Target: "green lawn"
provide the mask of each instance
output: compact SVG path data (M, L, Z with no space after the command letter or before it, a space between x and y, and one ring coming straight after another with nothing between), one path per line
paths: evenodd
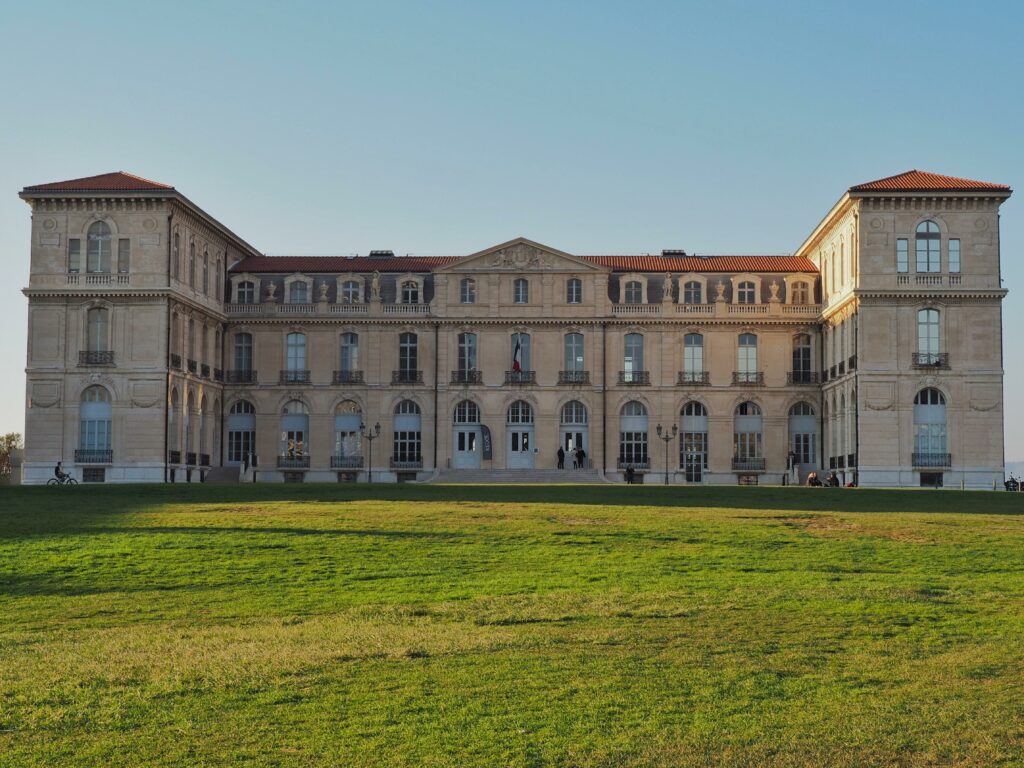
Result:
M83 487L73 488L0 488L0 766L698 766L1024 766L1024 494L785 488L676 488L607 486L403 486Z

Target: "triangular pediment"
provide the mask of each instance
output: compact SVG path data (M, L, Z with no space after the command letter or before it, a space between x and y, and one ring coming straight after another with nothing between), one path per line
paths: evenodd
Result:
M521 237L469 255L437 269L436 272L486 272L493 271L516 272L610 272L608 268L593 263L584 259Z

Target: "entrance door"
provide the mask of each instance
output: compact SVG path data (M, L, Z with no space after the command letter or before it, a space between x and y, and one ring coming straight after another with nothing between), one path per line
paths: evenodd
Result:
M453 441L453 469L478 469L481 465L481 447L480 431L478 427L459 427L454 430Z
M684 456L683 457L686 483L703 483L703 473L707 460L707 433L698 433L684 432L682 436Z
M509 426L508 431L508 454L507 467L511 469L532 469L534 465L533 458L533 428L515 427Z
M561 441L561 445L565 453L565 468L573 468L573 451L578 448L582 448L586 454L584 462L589 463L590 459L590 452L588 440L588 433L585 427L563 427L561 431L562 436Z

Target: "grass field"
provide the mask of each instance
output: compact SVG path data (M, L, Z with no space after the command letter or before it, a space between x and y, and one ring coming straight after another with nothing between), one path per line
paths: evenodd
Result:
M18 766L941 766L1024 766L1024 494L826 489L478 486L315 486L157 487L0 488L0 767Z

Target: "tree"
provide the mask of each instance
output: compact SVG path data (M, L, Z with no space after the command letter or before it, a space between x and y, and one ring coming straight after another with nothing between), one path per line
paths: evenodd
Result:
M12 451L23 447L22 437L20 433L13 432L3 435L0 439L0 475L5 477L11 475L11 468L10 457Z

